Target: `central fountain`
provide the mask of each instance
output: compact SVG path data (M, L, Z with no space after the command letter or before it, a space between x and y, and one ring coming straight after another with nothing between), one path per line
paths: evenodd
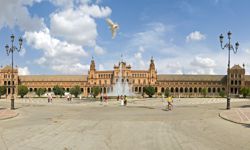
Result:
M110 96L121 96L119 95L133 96L132 87L133 86L129 84L128 80L128 76L123 75L123 65L126 65L126 63L122 61L120 62L119 63L118 69L119 68L118 76L117 80L114 81L116 81L112 88L112 89L110 93L107 94ZM115 76L114 78L116 79Z

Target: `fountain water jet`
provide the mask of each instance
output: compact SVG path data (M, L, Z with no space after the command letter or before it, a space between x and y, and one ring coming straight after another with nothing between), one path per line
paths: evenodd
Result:
M112 91L109 93L107 94L110 96L116 96L120 95L133 96L132 88L131 84L130 86L126 78L123 78L122 73L123 66L122 66L124 62L122 61L120 62L119 63L119 69L118 78L117 82L113 85Z

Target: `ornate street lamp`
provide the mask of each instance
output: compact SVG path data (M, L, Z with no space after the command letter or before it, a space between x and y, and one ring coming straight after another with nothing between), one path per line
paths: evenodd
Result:
M234 53L235 54L236 54L239 47L239 43L237 41L235 44L235 48L231 43L231 37L232 33L230 31L227 33L228 37L228 41L229 39L228 43L226 43L223 47L223 42L224 36L221 34L219 37L221 45L221 47L224 51L225 48L228 48L228 61L227 76L227 107L225 108L230 109L230 85L229 85L230 83L229 78L230 62L230 53L231 49Z
M11 109L14 109L14 84L13 80L14 76L13 69L13 54L15 51L20 52L22 45L23 40L20 36L19 41L19 47L14 46L13 42L14 43L15 36L13 34L10 36L11 40L11 45L10 47L7 43L5 47L8 57L11 53L12 58L11 56L12 60L11 58L12 62L12 66L11 79L11 90L12 88L11 93Z

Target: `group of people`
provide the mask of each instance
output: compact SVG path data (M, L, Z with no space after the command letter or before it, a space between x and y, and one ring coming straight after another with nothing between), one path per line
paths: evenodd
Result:
M124 95L119 96L118 94L117 98L118 99L116 100L121 102L121 106L127 106L127 96L126 95L122 96Z
M103 96L102 94L100 97L100 101L102 102L105 101L103 102L108 103L108 96L106 95Z

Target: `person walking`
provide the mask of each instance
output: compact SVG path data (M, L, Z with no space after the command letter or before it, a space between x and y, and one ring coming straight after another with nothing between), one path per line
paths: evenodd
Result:
M52 98L53 98L51 93L50 96L50 103L52 103Z
M127 106L127 96L125 94L124 99L124 106Z
M168 106L167 104L167 106L168 110L172 110L173 106L172 102L173 103L172 95L171 97L170 95L167 99Z
M108 96L106 95L105 94L104 98L106 105L108 102Z
M47 94L48 102L49 104L50 102L50 98L49 94Z
M124 100L122 94L120 98L121 98L121 106L124 106Z

